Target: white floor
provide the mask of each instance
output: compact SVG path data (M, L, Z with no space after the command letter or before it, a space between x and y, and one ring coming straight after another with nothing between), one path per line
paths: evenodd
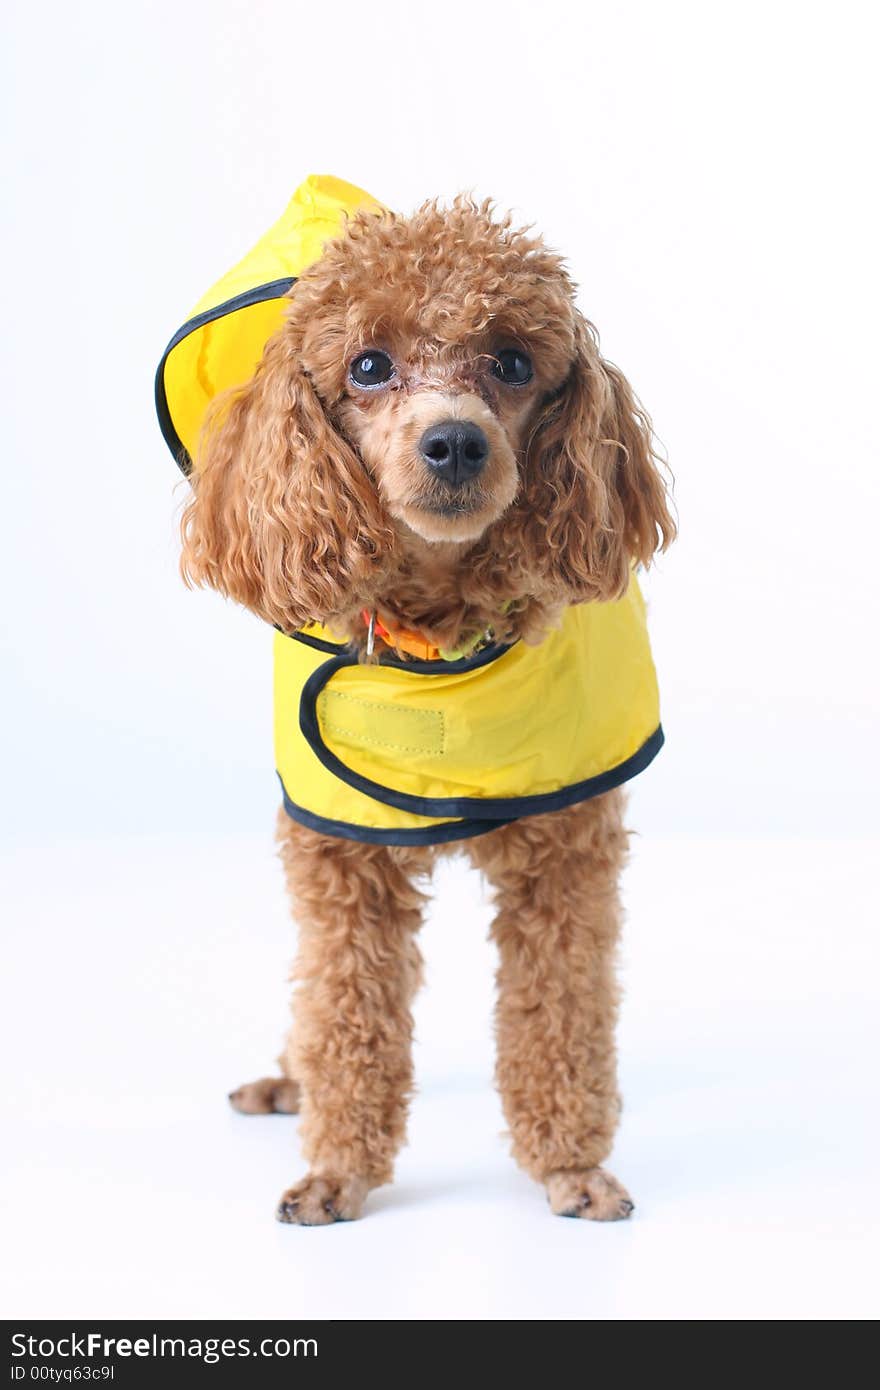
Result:
M876 1317L878 1229L877 843L637 841L627 891L630 916L623 959L626 1000L620 1033L625 1115L612 1165L639 1204L631 1223L604 1227L550 1217L541 1192L512 1166L490 1082L492 962L478 882L456 861L438 874L439 905L423 936L429 976L417 1016L420 1089L396 1184L372 1195L363 1222L315 1230L279 1226L272 1218L276 1197L301 1172L293 1120L237 1117L225 1105L227 1089L266 1070L277 1049L287 1010L284 978L294 944L268 834L261 842L134 840L9 851L1 862L6 948L3 1232L6 1317L208 1317L704 1319L848 1319Z

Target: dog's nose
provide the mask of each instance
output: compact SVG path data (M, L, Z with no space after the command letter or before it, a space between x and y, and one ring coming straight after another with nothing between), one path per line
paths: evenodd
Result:
M454 485L458 485L478 475L484 467L489 454L489 442L483 430L471 421L449 419L431 426L424 432L419 442L419 451L431 470L445 481Z

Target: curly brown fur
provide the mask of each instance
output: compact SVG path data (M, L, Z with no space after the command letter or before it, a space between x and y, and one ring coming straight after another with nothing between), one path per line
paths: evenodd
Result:
M446 649L491 626L499 638L539 642L567 604L610 600L625 592L633 562L646 564L675 534L648 418L620 371L601 357L596 332L574 306L575 288L562 262L540 239L493 216L491 205L460 197L448 209L429 201L412 216L359 213L290 291L289 309L249 385L216 402L205 425L183 527L183 572L189 583L210 585L288 632L316 619L363 648L363 608L376 608ZM517 1160L547 1187L552 1211L598 1220L627 1216L633 1205L624 1190L598 1166L610 1151L618 1114L613 1033L616 1005L613 959L619 924L617 882L625 851L621 794L614 792L562 812L521 820L463 845L494 886L498 910L493 929L500 953L497 1076ZM419 878L429 873L439 848L395 848L327 838L281 815L278 835L300 934L294 1026L281 1080L264 1079L233 1092L232 1103L247 1114L302 1109L302 1137L311 1173L281 1198L280 1220L320 1225L358 1215L369 1188L390 1179L412 1088L410 1006L421 975L416 936L424 903ZM482 469L452 488L419 449L426 428L459 421L481 431L487 450ZM351 367L364 353L387 354L393 374L379 384L358 384ZM518 384L498 379L504 353L526 354L533 374Z
M546 1182L553 1173L598 1165L610 1150L620 1106L616 1086L614 1027L617 1005L613 966L620 919L617 884L627 849L622 821L622 792L615 791L562 812L524 819L472 842L470 856L492 884L497 912L492 928L499 952L497 1027L497 1079L518 1162L538 1180Z
M295 976L294 1023L287 1055L289 1075L296 1076L303 1089L301 1133L304 1151L314 1171L323 1177L356 1177L371 1186L390 1180L394 1156L403 1138L406 1111L412 1084L410 1006L421 979L421 961L415 938L421 924L424 896L414 880L432 861L431 849L389 847L328 838L295 823L280 812L279 836L287 883L300 930Z

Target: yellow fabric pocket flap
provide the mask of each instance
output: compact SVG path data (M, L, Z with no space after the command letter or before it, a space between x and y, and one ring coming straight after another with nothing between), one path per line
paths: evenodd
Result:
M437 756L443 755L445 743L444 717L442 711L405 708L398 703L369 701L341 691L325 690L320 694L317 704L318 716L324 738L352 747L381 747L398 753Z

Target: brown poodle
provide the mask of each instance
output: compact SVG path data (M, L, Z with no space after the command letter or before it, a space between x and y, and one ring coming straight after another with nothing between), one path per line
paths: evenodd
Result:
M318 620L356 646L368 661L366 612L384 615L386 642L398 624L439 649L454 649L489 628L498 641L539 644L568 605L609 601L625 592L634 563L646 564L675 534L647 418L621 373L600 356L595 332L574 306L574 287L560 260L537 238L493 218L491 206L460 197L448 209L429 202L412 217L360 212L289 292L290 308L249 385L218 403L205 430L183 524L185 577L212 586L288 633ZM634 1206L623 1186L604 1168L619 1117L614 1031L617 1001L613 962L620 924L618 878L628 850L620 788L560 810L521 818L460 844L494 889L498 951L497 1079L517 1161L546 1188L553 1213L602 1220L626 1218ZM425 900L418 884L448 846L363 843L316 832L281 812L277 831L300 936L292 1033L279 1078L260 1079L232 1093L232 1104L244 1114L302 1111L302 1141L311 1171L280 1199L279 1220L308 1225L358 1217L370 1188L390 1181L412 1091L411 1006L422 972L416 938Z

